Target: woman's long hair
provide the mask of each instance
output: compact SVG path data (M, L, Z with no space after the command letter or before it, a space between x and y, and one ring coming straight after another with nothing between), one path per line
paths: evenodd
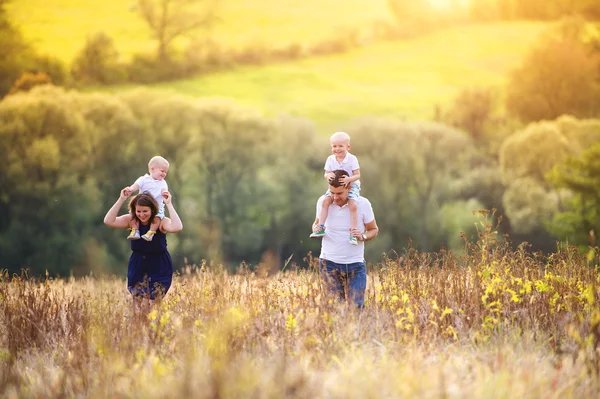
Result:
M148 206L151 210L151 216L149 222L151 223L158 212L158 205L156 201L150 194L146 193L141 193L131 198L129 204L129 208L132 220L136 220L139 224L140 222L136 214L136 206Z

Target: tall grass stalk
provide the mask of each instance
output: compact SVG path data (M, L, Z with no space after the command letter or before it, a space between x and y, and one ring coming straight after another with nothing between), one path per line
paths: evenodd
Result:
M171 292L147 314L135 315L122 278L52 280L3 274L0 283L0 395L8 397L137 397L192 396L202 398L255 397L259 398L302 397L594 397L600 393L598 370L598 270L573 248L565 247L548 256L513 249L492 239L493 231L484 227L480 243L467 245L464 256L448 252L424 253L408 248L401 256L384 258L380 265L370 265L365 309L361 311L330 296L312 259L310 268L291 267L270 275L242 267L234 274L221 267L186 266L175 278Z

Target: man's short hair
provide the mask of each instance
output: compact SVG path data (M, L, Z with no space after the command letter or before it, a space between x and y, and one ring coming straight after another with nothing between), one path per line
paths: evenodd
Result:
M344 170L335 170L334 172L333 170L334 176L329 182L330 186L337 188L338 187L344 186L344 183L341 182L340 179L345 176L349 176L348 172Z

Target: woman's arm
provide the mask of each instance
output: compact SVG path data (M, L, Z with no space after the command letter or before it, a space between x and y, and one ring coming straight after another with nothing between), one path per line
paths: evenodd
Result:
M164 199L165 205L168 209L170 218L164 218L164 219L161 225L161 231L164 233L175 233L180 231L184 228L182 222L171 201L171 197L170 192L166 191L162 194Z
M112 207L108 211L104 218L104 223L109 226L115 228L128 228L131 217L129 214L118 216L117 215L123 204L127 198L131 193L128 187L121 190L119 198Z
M129 195L133 194L135 192L140 190L140 185L137 183L135 183L130 186L129 186L125 188L129 190Z

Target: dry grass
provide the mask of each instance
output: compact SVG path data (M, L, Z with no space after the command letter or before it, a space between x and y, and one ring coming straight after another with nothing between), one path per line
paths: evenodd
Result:
M397 259L386 259L369 270L366 308L361 312L330 297L315 266L268 275L242 268L234 275L217 266L185 267L165 299L146 315L132 315L130 299L121 278L37 281L5 274L0 283L0 395L8 397L194 397L204 398L359 397L457 397L596 397L600 392L598 373L599 320L598 271L569 247L546 257L496 245L484 234L480 243L469 246L464 256L447 253L425 254L410 250Z

